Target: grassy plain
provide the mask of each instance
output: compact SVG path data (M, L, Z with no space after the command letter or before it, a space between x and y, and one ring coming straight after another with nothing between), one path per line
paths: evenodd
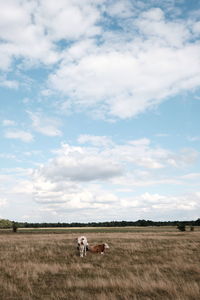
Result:
M116 299L127 300L148 300L152 299L161 300L169 299L173 300L200 299L200 231L196 227L194 232L178 232L175 227L150 227L144 228L128 227L126 228L72 228L65 230L61 229L21 230L15 234L8 231L0 231L0 299L5 300L69 300L73 299L82 300L112 300ZM75 240L80 233L86 235L91 244L106 242L110 245L110 249L103 255L87 253L87 257L80 258L77 253Z

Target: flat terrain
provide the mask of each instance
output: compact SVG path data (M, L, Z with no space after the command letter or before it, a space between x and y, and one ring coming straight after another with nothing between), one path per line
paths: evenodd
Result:
M200 231L196 227L194 232L178 232L175 227L150 227L144 228L127 228L87 228L63 230L50 229L46 230L21 230L15 234L8 231L0 231L0 299L5 300L30 300L34 299L51 300L64 299L69 300L73 299L88 300L136 299L140 300L147 299L177 299L181 300L190 299L196 300L200 298ZM75 240L80 233L86 235L90 244L105 242L109 244L110 248L105 255L87 253L87 257L80 258L77 253Z

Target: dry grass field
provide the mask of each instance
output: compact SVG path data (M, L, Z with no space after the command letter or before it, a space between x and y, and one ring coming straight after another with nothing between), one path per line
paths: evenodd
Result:
M106 242L111 246L105 255L87 253L87 257L79 258L74 239L79 235L78 231L63 231L55 233L40 231L34 233L22 231L16 234L5 232L0 232L0 300L29 300L36 299L49 300L74 299L86 300L139 299L159 299L177 299L181 300L190 299L196 300L200 299L200 231L188 232L179 232L174 228L167 229L161 228L144 229L140 232L134 228L123 232L113 231L103 232L99 229L84 232L90 243Z

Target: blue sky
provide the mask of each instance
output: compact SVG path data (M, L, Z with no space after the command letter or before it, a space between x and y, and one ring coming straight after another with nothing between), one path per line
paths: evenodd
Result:
M38 222L59 222L151 219L156 220L182 220L199 218L200 204L200 158L199 154L200 142L200 6L198 1L170 0L166 1L96 0L57 0L30 1L26 0L9 0L0 2L0 125L1 142L0 155L0 217L19 221Z

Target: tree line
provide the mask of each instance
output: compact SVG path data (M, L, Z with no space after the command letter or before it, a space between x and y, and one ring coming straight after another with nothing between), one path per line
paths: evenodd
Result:
M21 228L43 228L54 227L52 228L61 227L93 227L115 227L136 226L176 226L181 223L182 224L186 226L200 226L200 218L196 219L198 220L186 221L161 221L143 220L145 219L134 221L118 221L96 222L90 222L86 223L78 222L74 222L70 223L66 222L61 222L53 223L49 222L39 223L21 222L17 222L4 219L0 219L0 228L16 228L14 227Z

